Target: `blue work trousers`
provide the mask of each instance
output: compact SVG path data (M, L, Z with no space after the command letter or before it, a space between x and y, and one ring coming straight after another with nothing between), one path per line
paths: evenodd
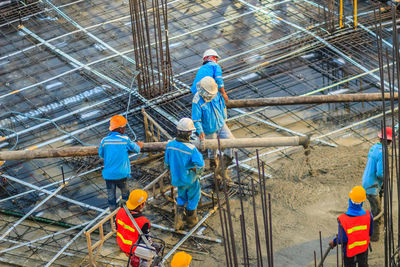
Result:
M123 200L127 201L129 197L129 189L127 183L127 178L123 178L125 179L113 180L106 180L105 179L106 183L108 198L108 203L111 211L115 210L117 206L116 205L116 190L117 186L120 189L122 198Z
M177 205L181 206L185 206L186 204L186 209L189 210L194 210L196 209L201 196L201 189L199 180L198 179L192 184L187 186L183 186L177 187L178 190Z

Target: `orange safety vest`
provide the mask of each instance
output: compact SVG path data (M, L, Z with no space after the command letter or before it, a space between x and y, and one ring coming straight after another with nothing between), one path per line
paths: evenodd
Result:
M117 213L116 217L117 233L117 242L121 249L123 251L128 254L130 253L132 245L136 243L139 237L139 234L129 217L123 208L119 208L121 209ZM148 223L150 229L150 221L142 215L141 217L135 218L135 221L141 229L144 225L144 224ZM133 253L135 251L136 247L135 246L132 250Z
M356 255L366 251L368 247L370 239L369 235L370 229L370 220L371 220L369 211L367 211L365 215L358 216L352 217L345 214L339 215L338 219L343 228L346 233L348 239L347 248L347 257L352 257Z

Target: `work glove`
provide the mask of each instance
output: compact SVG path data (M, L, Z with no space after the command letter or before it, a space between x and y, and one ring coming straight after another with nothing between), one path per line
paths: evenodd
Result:
M228 96L225 91L223 94L222 92L222 97L224 98L225 102L228 102L229 100Z
M202 134L201 132L199 136L200 140L204 140L205 139L205 135L203 131Z
M135 143L141 148L143 147L144 143L144 142L139 141Z

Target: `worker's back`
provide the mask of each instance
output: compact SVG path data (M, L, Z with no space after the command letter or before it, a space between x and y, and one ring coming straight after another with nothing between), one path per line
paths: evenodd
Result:
M195 181L196 177L196 172L190 170L196 167L203 167L204 163L202 155L198 150L193 144L187 142L183 143L176 140L168 142L165 153L165 161L169 166L171 173L172 181L172 185L177 186L182 186L191 185Z
M209 61L202 65L198 71L191 87L191 91L193 95L197 93L197 83L202 79L207 76L213 77L216 83L217 83L219 88L224 86L222 76L222 70L219 64L216 63L211 61Z
M227 117L226 105L224 100L219 91L216 96L209 102L204 101L204 100L197 92L194 97L192 103L192 118L197 130L199 129L200 124L205 134L211 134L221 129L224 124Z
M131 170L130 165L129 156L128 152L133 151L139 153L141 148L136 144L134 142L130 141L128 137L117 132L110 132L101 142L99 149L99 153L100 157L104 158L104 168L102 173L105 180L115 180L130 177Z

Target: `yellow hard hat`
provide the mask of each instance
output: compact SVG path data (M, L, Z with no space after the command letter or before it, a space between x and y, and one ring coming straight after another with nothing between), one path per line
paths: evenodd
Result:
M126 203L126 205L129 210L133 210L140 205L146 201L148 196L147 192L141 189L136 189L131 192L128 200Z
M366 199L366 193L365 189L361 186L357 186L353 187L349 194L349 196L352 201L356 203L361 203L365 201Z
M112 117L110 121L110 125L109 130L112 131L115 129L126 126L127 122L127 120L124 116L120 115L116 115Z
M171 262L171 267L188 267L192 259L192 256L187 253L183 251L176 253L173 258Z

